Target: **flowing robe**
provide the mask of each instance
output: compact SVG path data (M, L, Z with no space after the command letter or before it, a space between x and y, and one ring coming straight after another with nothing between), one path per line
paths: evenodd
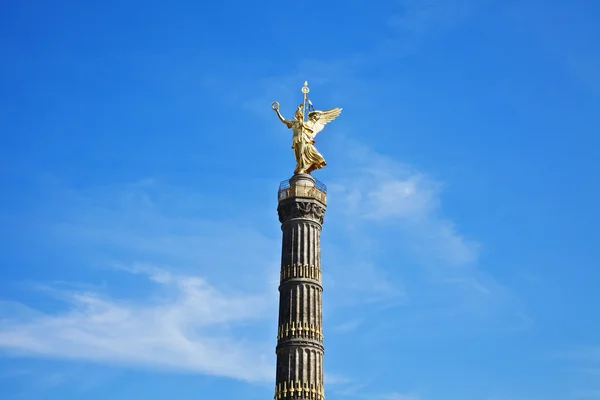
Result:
M314 146L313 133L308 127L306 127L304 122L295 120L292 123L291 127L293 131L292 146L297 163L294 174L309 174L311 171L322 168L326 163L322 155L318 152Z

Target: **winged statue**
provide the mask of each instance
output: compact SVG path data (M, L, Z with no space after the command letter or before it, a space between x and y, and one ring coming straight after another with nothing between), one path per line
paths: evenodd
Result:
M304 116L305 104L308 103L312 109L312 105L306 96L308 90L305 83L303 90L305 94L305 103L299 105L294 115L294 120L286 120L279 111L279 103L275 102L272 105L273 110L276 112L281 122L285 124L293 132L292 141L292 147L296 160L296 166L294 174L309 174L313 171L324 167L326 163L323 157L317 150L314 145L314 139L317 134L323 130L326 124L334 120L340 115L342 108L335 108L323 111L313 110L308 113L306 122Z

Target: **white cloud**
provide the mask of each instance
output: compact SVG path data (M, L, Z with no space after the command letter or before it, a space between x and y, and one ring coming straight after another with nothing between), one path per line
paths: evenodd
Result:
M263 229L265 225L277 226L275 209L271 210L271 220L266 219L256 224L250 219L258 213L269 212L267 206L258 206L245 202L252 213L247 216L247 210L230 204L235 201L221 198L214 194L208 194L205 187L184 190L148 179L132 184L95 188L79 191L53 186L46 191L54 193L53 213L59 212L59 217L49 220L47 215L37 219L40 234L60 248L67 247L75 259L92 267L111 268L145 261L154 264L168 265L181 273L201 272L202 276L213 282L226 282L228 286L261 288L274 297L278 291L266 279L278 273L280 256L277 250L280 245L279 231Z
M54 314L41 314L25 319L3 319L0 325L0 348L19 354L98 361L113 364L139 365L190 371L236 378L248 381L268 381L272 379L272 348L269 344L253 342L243 332L248 323L269 318L269 297L239 293L224 293L197 276L177 276L159 268L135 265L132 270L145 275L158 285L150 299L115 299L97 293L72 291L65 294L70 302L67 310Z
M98 363L163 368L224 376L250 381L271 381L274 373L273 341L268 328L276 329L278 262L280 240L264 236L245 219L234 213L226 220L216 217L214 210L225 203L213 196L200 201L189 193L148 180L133 184L73 191L52 183L45 188L45 204L52 212L42 209L35 219L36 233L58 250L65 249L69 262L83 265L78 276L84 283L63 282L35 284L33 288L61 303L60 312L54 307L33 307L14 301L0 302L0 348L10 354L94 361ZM101 286L88 284L88 274L92 269L106 281ZM133 281L134 291L120 283ZM50 262L64 262L58 257Z
M244 209L221 214L211 211L221 203L220 199L205 197L199 200L149 179L138 184L55 197L62 208L61 223L41 231L74 250L73 257L144 276L153 289L136 298L109 295L94 289L63 290L59 293L69 301L68 310L57 313L46 313L13 303L13 317L0 323L0 347L15 352L40 356L93 360L97 362L166 368L226 376L252 381L272 380L273 343L256 342L250 333L271 323L275 330L280 234L276 229L272 237L261 234L263 227L249 224L244 216L248 209L262 213L263 207L246 201ZM440 184L423 173L346 139L338 156L347 159L338 166L345 173L330 181L331 200L325 227L341 243L329 243L325 236L323 245L329 261L324 269L330 305L364 305L368 303L404 304L407 295L402 280L392 269L382 268L369 256L381 248L393 247L378 227L390 224L404 234L397 240L407 241L418 254L447 262L435 268L437 280L471 287L479 294L497 290L472 269L446 266L470 266L478 258L477 245L460 235L452 222L442 216L440 208ZM269 230L278 225L273 209L273 220L268 222ZM340 331L356 328L340 322ZM352 231L354 223L368 227ZM227 220L219 219L217 215L229 215Z
M405 238L413 241L413 247L423 255L435 256L436 260L455 265L467 265L477 260L479 244L474 241L469 240L459 234L453 221L443 217L440 208L440 193L441 185L421 172L371 150L363 145L344 139L348 152L348 164L344 170L347 177L339 177L331 189L339 196L346 200L342 206L352 216L372 221L393 224L399 228L410 231L410 235Z
M364 304L368 301L378 301L385 308L402 305L415 319L411 325L425 328L424 321L439 327L441 321L455 321L460 317L460 329L489 329L507 331L527 329L532 325L532 320L523 310L519 300L480 265L480 243L459 231L456 223L444 214L442 204L442 184L423 171L397 161L351 139L351 132L345 132L344 136L334 135L331 147L338 150L330 156L339 172L329 179L328 214L326 221L329 235L343 235L344 241L336 252L335 245L327 242L327 261L332 275L327 287L336 291L338 283L353 289L359 295L361 287L370 291L360 296L347 296L345 300L349 305ZM334 260L342 264L333 266Z

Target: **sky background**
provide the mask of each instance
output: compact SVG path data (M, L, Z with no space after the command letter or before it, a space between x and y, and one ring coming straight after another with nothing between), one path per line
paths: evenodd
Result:
M600 163L598 154L600 123L600 5L597 1L435 0L286 2L280 1L4 1L0 5L0 290L0 399L15 399L270 399L273 395L281 229L276 215L278 182L290 177L294 168L291 135L269 107L277 100L285 117L291 118L307 79L316 109L343 107L343 114L319 134L316 145L329 164L312 175L328 185L328 207L322 237L327 400L559 400L600 399L600 234Z

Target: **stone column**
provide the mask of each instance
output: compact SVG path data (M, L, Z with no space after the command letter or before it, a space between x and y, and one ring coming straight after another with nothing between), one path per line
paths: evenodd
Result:
M279 321L276 352L277 360L275 400L324 400L323 365L322 290L320 252L320 234L326 207L326 188L308 174L297 174L280 186L278 212L283 234L281 267L279 293L280 291Z

